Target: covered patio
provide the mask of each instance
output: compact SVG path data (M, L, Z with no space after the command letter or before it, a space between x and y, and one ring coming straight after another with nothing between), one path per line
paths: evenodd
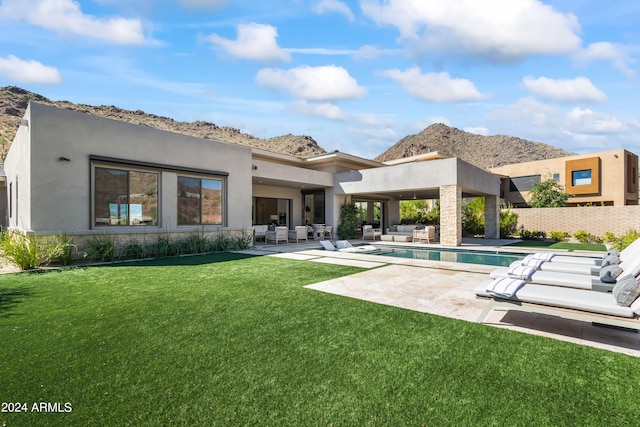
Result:
M485 238L499 238L499 201L500 181L497 176L457 158L439 158L434 160L422 158L405 159L406 163L389 165L385 167L350 171L336 174L332 194L334 201L334 219L339 219L339 207L354 200L368 200L382 202L385 206L382 227L384 228L400 221L400 201L414 199L439 199L441 212L440 235L442 246L459 246L462 241L462 198L482 196L485 198Z

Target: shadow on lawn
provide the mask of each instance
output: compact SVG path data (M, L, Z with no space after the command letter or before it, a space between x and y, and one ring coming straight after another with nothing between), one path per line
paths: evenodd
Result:
M198 265L202 265L239 260L256 257L255 255L227 252L215 252L217 253L206 254L188 255L140 260L130 260L101 265L99 267L135 267L158 266L175 266Z
M12 289L0 288L0 317L8 317L12 315L10 312L13 309L20 303L24 301L25 299L33 296L33 293L31 289L27 287L21 287L16 289Z

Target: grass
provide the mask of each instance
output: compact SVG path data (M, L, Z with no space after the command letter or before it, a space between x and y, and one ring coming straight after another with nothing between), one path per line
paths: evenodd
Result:
M509 244L508 247L542 248L572 251L606 251L606 247L602 244L571 243L567 242L556 242L537 240L523 240L518 242Z
M235 426L239 425L294 426L507 425L564 426L637 425L640 418L639 381L640 359L559 341L308 290L303 285L361 271L356 268L301 261L222 254L45 272L0 276L0 402L70 402L71 413L0 413L0 424L37 426L168 425Z

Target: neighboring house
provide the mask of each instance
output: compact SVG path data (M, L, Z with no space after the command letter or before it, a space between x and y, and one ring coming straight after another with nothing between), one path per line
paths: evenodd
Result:
M489 172L456 158L444 158L435 154L417 156L385 164L338 152L324 154L303 159L213 140L196 138L31 102L28 107L5 161L5 187L0 186L6 193L5 226L42 235L69 233L80 239L105 232L124 238L139 236L146 238L163 233L224 232L232 234L250 230L253 224L276 223L290 228L307 223L339 224L341 206L346 202L377 203L381 208L381 227L385 228L399 222L399 201L416 198L441 200L441 242L446 245L459 245L461 241L461 208L463 196L485 196L486 237L498 237L499 178Z
M567 200L567 206L574 206L591 204L611 206L638 205L638 156L623 149L515 164L489 169L502 177L501 190L501 196L505 202L509 203L516 207L526 207L529 199L529 192L534 184L548 179L552 179L564 186L564 191L572 196Z

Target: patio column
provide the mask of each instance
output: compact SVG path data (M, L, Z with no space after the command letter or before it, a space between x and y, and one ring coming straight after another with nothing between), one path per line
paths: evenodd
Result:
M499 204L497 196L484 196L485 204L484 217L485 223L484 230L485 238L492 239L496 239L500 238L499 227Z
M462 188L455 185L440 186L440 241L442 245L449 246L460 246L462 241Z

